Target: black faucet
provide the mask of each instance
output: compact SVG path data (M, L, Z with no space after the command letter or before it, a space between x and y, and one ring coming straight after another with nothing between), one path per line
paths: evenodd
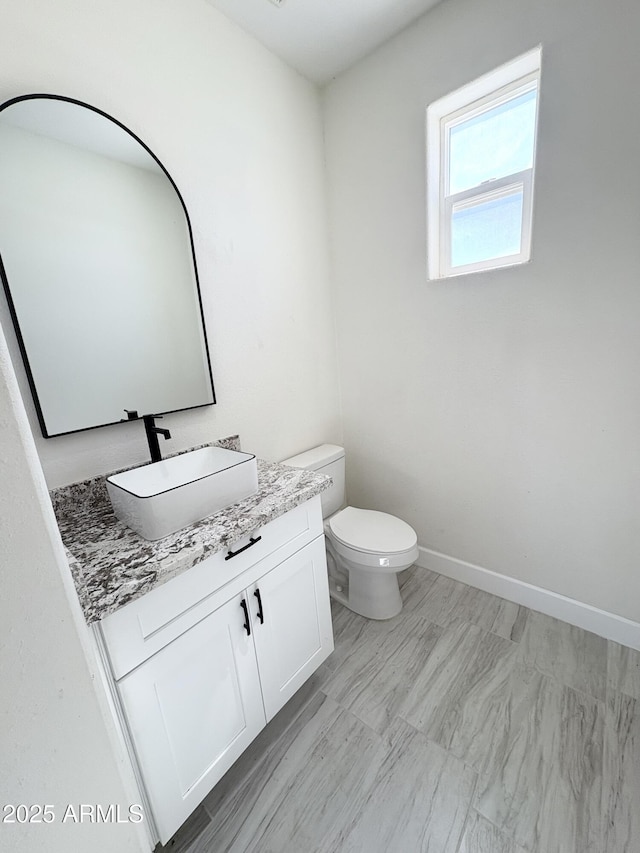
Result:
M142 416L151 457L151 462L162 461L158 438L159 433L166 439L171 439L171 434L168 429L160 428L155 425L155 419L164 417L161 415L153 415L151 414ZM124 409L128 421L140 419L137 410L130 410Z
M171 439L171 432L167 429L161 428L155 425L155 419L163 417L161 415L144 415L143 419L152 462L157 462L162 460L158 438L159 433L166 439Z

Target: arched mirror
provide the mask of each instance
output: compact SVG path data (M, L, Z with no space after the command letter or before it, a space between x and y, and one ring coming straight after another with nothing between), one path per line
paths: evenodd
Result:
M121 421L127 408L143 414L157 414L212 404L215 400L190 223L183 201L169 174L145 144L119 122L95 108L72 99L48 95L31 95L11 100L0 107L0 273L45 438Z

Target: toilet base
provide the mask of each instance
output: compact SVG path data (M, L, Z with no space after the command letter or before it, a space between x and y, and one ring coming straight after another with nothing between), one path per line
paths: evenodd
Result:
M370 566L362 567L353 561L337 553L330 536L325 537L330 596L354 612L366 618L381 620L391 619L401 612L403 603L399 587L398 574L413 564L417 556L417 548L408 554L397 566L387 567L382 572Z
M344 584L336 582L334 578L330 577L329 588L330 596L344 606L364 617L377 620L386 620L394 617L401 612L403 604L399 589L397 574L389 574L375 573L350 569L348 582Z
M355 612L367 618L382 620L389 619L399 614L402 609L403 604L399 589L397 573L385 573L349 568L349 582L348 607Z

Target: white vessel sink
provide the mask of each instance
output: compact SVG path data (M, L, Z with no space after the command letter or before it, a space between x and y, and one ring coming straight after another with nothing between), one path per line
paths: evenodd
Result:
M254 455L218 447L206 447L107 477L107 488L116 517L148 541L156 540L182 529L256 493L258 486L257 463Z

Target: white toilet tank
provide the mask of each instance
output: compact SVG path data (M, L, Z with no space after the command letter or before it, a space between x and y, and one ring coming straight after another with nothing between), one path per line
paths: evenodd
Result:
M344 506L345 500L345 452L343 447L330 444L324 444L287 459L283 460L282 464L297 468L316 471L331 476L334 484L327 490L321 493L323 517L326 518L332 515Z

